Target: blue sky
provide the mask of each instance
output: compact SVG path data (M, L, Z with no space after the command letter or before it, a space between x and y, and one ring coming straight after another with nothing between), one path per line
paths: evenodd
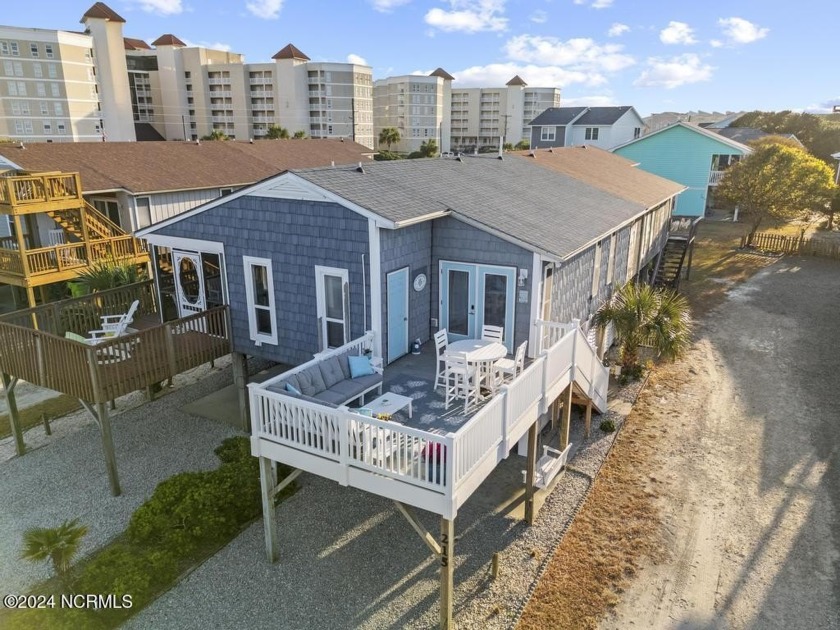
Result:
M163 33L172 33L188 43L229 49L245 55L248 62L265 61L290 41L314 60L363 62L373 67L374 78L430 71L440 66L456 77L455 86L499 86L518 73L531 86L561 86L563 104L634 105L643 116L658 111L784 109L823 111L840 102L840 4L835 0L812 0L796 5L775 0L377 0L109 0L105 3L126 19L125 34L151 42ZM75 30L79 19L92 3L66 0L33 0L5 3L0 19L6 25Z

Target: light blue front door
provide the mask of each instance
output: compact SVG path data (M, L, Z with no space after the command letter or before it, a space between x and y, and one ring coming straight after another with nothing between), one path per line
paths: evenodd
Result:
M448 262L440 261L440 327L447 329L450 340L455 340L480 337L482 328L486 324L504 327L504 343L511 352L514 344L515 298L515 268Z
M387 274L387 319L388 323L387 342L387 362L389 363L404 355L408 352L408 297L409 271L407 267Z

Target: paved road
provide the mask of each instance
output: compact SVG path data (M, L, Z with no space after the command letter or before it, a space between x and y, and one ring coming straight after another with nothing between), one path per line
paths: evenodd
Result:
M672 558L641 572L604 628L676 628L840 628L840 348L840 264L825 259L782 259L732 291L727 301L705 319L695 348L653 390L664 435L658 482L652 484L660 499Z

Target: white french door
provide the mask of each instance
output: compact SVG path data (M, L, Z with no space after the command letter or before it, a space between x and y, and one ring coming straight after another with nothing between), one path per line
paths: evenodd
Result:
M480 337L484 324L504 327L504 344L512 351L514 342L515 288L515 268L440 261L440 328L446 328L450 339L454 340Z

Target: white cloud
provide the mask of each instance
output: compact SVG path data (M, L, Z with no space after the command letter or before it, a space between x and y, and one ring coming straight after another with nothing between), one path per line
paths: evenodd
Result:
M347 55L346 59L347 63L358 65L364 65L364 66L368 65L367 61L362 57L358 55L352 53Z
M523 65L510 62L478 66L474 66L452 73L457 79L455 88L472 87L502 86L514 76L519 74L529 85L537 87L564 87L571 84L583 84L591 86L602 85L607 81L603 75L581 71L565 69L558 66L540 66L531 64Z
M575 38L563 41L553 37L542 36L520 35L508 40L504 48L509 59L516 61L567 67L576 70L584 70L614 72L627 68L635 64L635 59L631 56L623 53L623 46L618 44L597 44L594 40L587 38Z
M161 15L173 15L183 13L183 8L181 0L133 0L144 12L155 13Z
M719 19L718 23L727 39L727 43L733 44L746 44L754 42L767 36L769 29L757 25L739 17L732 17Z
M630 31L630 27L628 25L620 23L613 23L608 31L607 35L610 37L616 37L620 36L625 33Z
M181 39L187 47L200 47L212 50L216 50L228 52L232 50L231 45L219 42L214 42L200 41L196 42L186 39Z
M590 4L593 9L599 9L608 8L612 6L614 0L574 0L574 4L583 5Z
M368 0L374 9L380 12L386 13L391 11L395 8L409 3L412 0Z
M698 42L694 35L694 31L687 23L676 21L670 21L667 27L660 32L660 40L665 44L671 45L676 44L690 45Z
M548 19L547 13L543 10L535 10L529 18L533 22L539 24L545 23Z
M647 60L647 67L634 82L634 86L645 87L663 87L667 89L672 89L682 85L710 80L714 69L712 66L703 63L697 54L689 53L666 59L653 57Z
M714 48L719 48L724 46L724 44L721 40L714 39L709 41L710 45Z
M446 0L450 7L450 11L435 7L427 12L424 19L427 24L442 31L473 33L488 31L494 32L506 30L508 19L504 16L505 0Z
M264 19L277 19L283 4L283 0L255 0L246 4L246 7L250 13L259 18Z
M840 107L840 96L818 103L811 104L804 108L804 112L819 114L833 113L835 107Z
M585 96L568 98L564 96L562 100L562 104L564 107L569 106L585 106L596 107L615 106L619 104L617 100L613 96L601 95L596 95L594 96Z

